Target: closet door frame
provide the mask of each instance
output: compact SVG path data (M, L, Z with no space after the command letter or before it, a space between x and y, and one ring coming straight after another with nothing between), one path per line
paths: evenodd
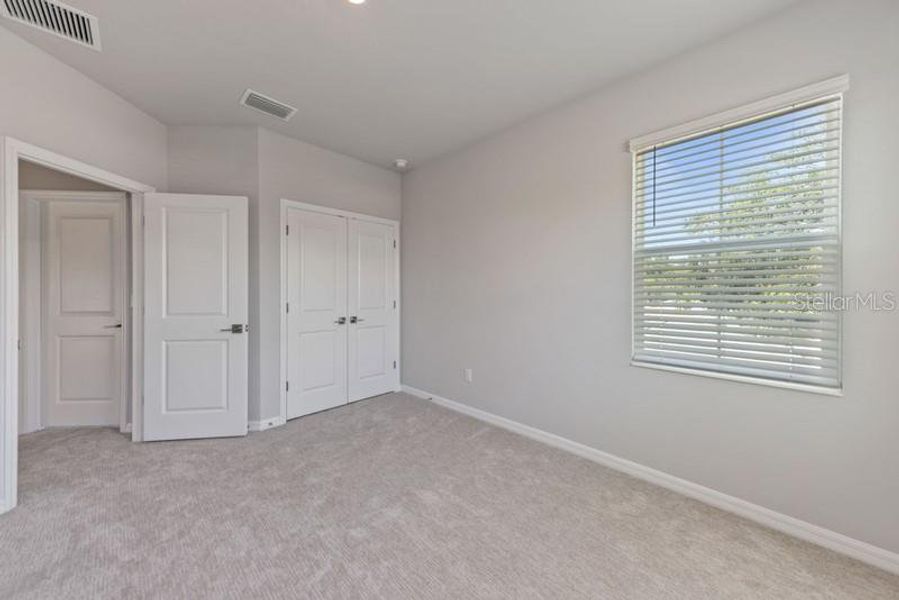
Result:
M390 225L393 229L396 246L394 271L397 306L396 311L395 343L397 368L394 391L400 391L402 366L401 335L401 318L402 302L400 265L401 265L400 221L349 211L281 198L280 210L280 302L280 387L281 403L280 422L268 426L273 426L285 423L287 419L287 383L288 379L287 348L287 304L288 300L287 263L287 236L288 210L296 209L352 219Z

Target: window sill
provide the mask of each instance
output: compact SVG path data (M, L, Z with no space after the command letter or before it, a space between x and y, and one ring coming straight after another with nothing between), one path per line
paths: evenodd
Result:
M807 384L773 380L711 371L659 364L635 360L631 360L631 366L639 367L697 376L765 386L835 397L843 397L843 388L831 388Z

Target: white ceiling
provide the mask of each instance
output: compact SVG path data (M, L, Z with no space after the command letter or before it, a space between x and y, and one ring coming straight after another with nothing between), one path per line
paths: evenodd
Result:
M103 50L99 53L3 19L5 26L101 83L167 124L257 124L380 165L389 166L394 158L407 157L415 164L431 159L627 74L785 8L794 0L372 0L356 7L343 0L65 0L99 18ZM292 121L286 124L239 106L238 101L248 86L300 108Z

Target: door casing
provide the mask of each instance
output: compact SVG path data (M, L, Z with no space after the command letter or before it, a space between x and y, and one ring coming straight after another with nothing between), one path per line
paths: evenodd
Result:
M397 365L394 391L401 391L401 317L402 301L400 269L401 256L400 221L337 209L282 198L280 210L280 238L281 242L280 263L281 280L280 285L280 376L281 411L279 424L285 423L288 417L287 396L288 367L287 360L287 314L286 310L288 289L287 280L287 238L285 234L288 221L288 210L297 209L388 225L394 228L394 238L397 243L394 268L397 303L395 337L394 346L397 350Z

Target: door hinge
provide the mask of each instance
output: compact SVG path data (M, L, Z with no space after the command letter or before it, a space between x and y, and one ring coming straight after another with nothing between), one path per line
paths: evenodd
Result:
M397 361L393 361L393 368L396 369L397 367Z
M141 225L144 226L145 226L145 215L141 215Z
M397 241L395 240L393 240L393 248L396 249L397 247Z
M289 225L285 225L285 235L289 235Z
M286 304L285 312L288 313L289 313L289 302L287 303Z
M289 391L289 381L286 381L285 384L285 391Z

